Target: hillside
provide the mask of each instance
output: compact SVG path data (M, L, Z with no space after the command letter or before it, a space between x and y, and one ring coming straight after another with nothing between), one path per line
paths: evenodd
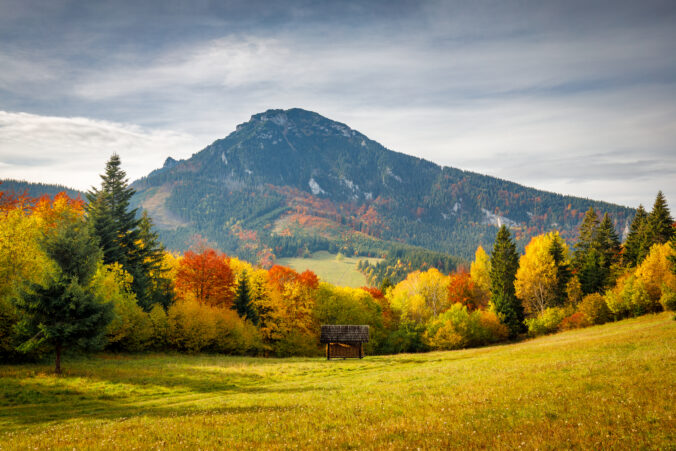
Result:
M412 449L670 449L676 441L675 397L676 325L670 312L542 337L516 344L457 351L372 357L361 360L328 362L321 358L270 359L205 355L101 355L88 359L67 359L63 377L52 375L50 365L0 366L0 439L3 449L61 449L84 448L127 449L289 449Z
M65 192L69 196L76 199L79 195L80 199L86 200L85 193L77 190L60 185L50 184L36 183L25 181L20 181L9 179L0 179L0 191L13 192L20 194L26 192L30 197L37 198L43 195L47 195L51 197L61 192Z
M132 184L137 191L135 203L149 210L161 230L161 237L170 249L185 250L189 238L196 233L203 235L224 251L259 262L273 255L284 257L322 250L350 255L383 256L394 243L420 247L470 259L478 243L489 247L499 224L508 224L522 244L531 236L556 228L569 240L575 240L576 229L589 206L611 214L618 232L622 232L633 215L632 209L612 204L545 192L495 178L449 167L443 167L422 159L389 150L356 130L310 111L292 109L267 111L253 116L224 139L220 139L188 159L179 161L168 158L164 166Z

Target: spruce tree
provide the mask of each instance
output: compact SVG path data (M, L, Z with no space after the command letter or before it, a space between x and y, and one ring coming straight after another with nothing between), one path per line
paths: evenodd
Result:
M153 304L158 302L167 307L171 302L171 282L162 275L167 271L162 268L162 254L164 250L156 234L152 229L152 222L148 216L137 219L137 209L130 209L130 201L136 190L128 186L126 174L121 168L120 157L114 153L106 165L105 172L101 175L102 183L100 189L94 188L88 192L87 218L94 235L98 238L103 255L103 263L108 264L117 262L133 277L132 288L137 297L140 306L147 310L151 309Z
M140 298L142 301L142 305L146 310L150 310L153 304L158 303L167 308L173 303L173 281L167 275L169 270L164 263L164 256L165 250L164 246L160 241L158 235L153 229L153 221L144 210L139 226L139 240L140 246L139 251L143 257L140 261L141 269L139 272L143 278L142 287L145 291Z
M658 191L654 205L652 210L648 217L648 236L651 247L654 244L662 244L671 240L675 233L673 225L675 220L671 217L667 203L662 191Z
M581 267L588 251L592 248L596 231L599 225L599 222L595 210L591 206L585 215L579 229L579 237L577 243L575 244L574 259L574 265L578 271Z
M258 316L252 302L248 283L248 279L246 271L242 271L238 280L236 293L232 309L237 311L238 314L241 318L248 319L254 324L258 324Z
M52 347L55 353L55 373L61 374L61 359L62 351L72 348L83 350L100 349L104 344L105 328L112 318L112 304L103 302L95 296L89 284L95 272L101 253L95 239L89 234L88 229L82 221L63 223L41 243L46 255L55 262L56 270L44 285L34 284L15 301L17 308L26 315L19 327L32 336L19 349L27 351L45 344Z
M555 305L562 306L567 302L567 286L572 275L570 266L566 260L562 240L557 232L552 241L549 251L554 261L556 268L557 282L555 292Z
M605 213L594 237L594 247L598 249L602 254L604 266L607 268L619 263L621 248L621 244L617 233L609 215Z
M628 266L633 267L639 264L647 255L649 249L647 231L648 227L647 222L648 215L643 206L639 205L630 227L629 233L624 244L624 263Z
M514 284L518 267L518 257L515 244L507 227L503 225L498 232L491 256L491 268L490 272L491 286L491 300L496 311L504 324L509 328L511 338L524 330L524 312L522 304L516 297Z

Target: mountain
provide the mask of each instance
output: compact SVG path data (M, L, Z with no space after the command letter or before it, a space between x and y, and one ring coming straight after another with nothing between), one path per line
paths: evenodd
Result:
M186 160L167 159L164 166L132 184L137 191L133 202L149 211L159 228L161 237L170 249L185 250L192 234L200 234L225 252L264 262L275 256L291 256L322 249L360 255L382 255L398 247L416 246L469 259L478 245L490 246L499 224L509 225L522 246L533 235L557 228L569 242L575 239L576 229L589 206L611 215L620 233L634 214L633 209L608 203L545 192L496 178L449 167L442 167L432 162L389 150L356 130L310 111L291 109L269 111L254 115L224 139L220 139Z
M29 197L38 198L44 195L47 195L51 197L61 192L65 192L70 197L75 198L79 197L84 200L86 200L85 193L77 190L60 185L54 184L32 183L34 182L21 181L10 179L0 179L0 191L9 192L13 192L19 194L26 192Z

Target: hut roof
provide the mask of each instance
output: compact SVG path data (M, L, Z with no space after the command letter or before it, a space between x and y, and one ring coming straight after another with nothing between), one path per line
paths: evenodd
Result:
M320 341L322 343L335 343L339 342L344 343L363 343L369 341L369 325L322 325Z

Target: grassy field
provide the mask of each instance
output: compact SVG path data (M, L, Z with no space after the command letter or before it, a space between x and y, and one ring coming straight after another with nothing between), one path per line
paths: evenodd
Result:
M136 356L101 355L89 359L65 360L63 377L55 377L46 365L0 366L0 449L93 448L118 449L177 449L280 448L349 449L354 448L571 449L676 449L676 322L671 314L660 314L554 335L515 344L469 350L412 355L368 357L360 361L326 361L322 359L267 359L209 356L150 355Z
M320 251L312 254L312 258L282 258L277 260L276 264L289 267L297 271L311 270L323 280L335 285L353 287L357 288L367 285L365 276L357 270L357 265L360 260L367 260L373 264L381 260L376 258L356 257L339 257L335 254L331 254L325 251Z

